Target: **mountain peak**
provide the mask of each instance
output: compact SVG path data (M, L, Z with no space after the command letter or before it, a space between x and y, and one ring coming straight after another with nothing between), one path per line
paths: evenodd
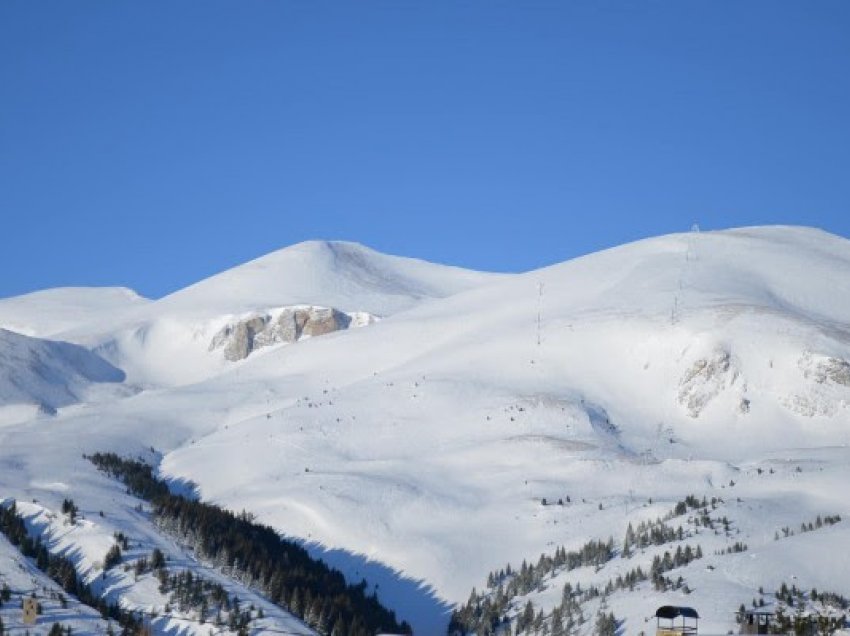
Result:
M482 273L420 260L383 254L359 243L343 241L309 240L280 249L220 273L168 296L157 303L162 307L187 312L215 314L251 311L260 308L291 305L320 305L347 311L364 311L377 315L389 315L409 308L424 299L445 297L502 277L497 274Z

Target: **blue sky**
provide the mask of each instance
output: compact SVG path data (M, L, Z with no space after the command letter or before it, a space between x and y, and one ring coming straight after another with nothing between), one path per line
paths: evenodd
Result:
M0 297L59 285L127 285L153 298L282 246L310 238L354 239L380 250L481 269L526 270L645 236L684 230L696 222L706 229L755 224L806 224L850 237L850 1L616 2L387 1L379 2L200 1L162 2L4 0L0 5L0 211L2 222Z

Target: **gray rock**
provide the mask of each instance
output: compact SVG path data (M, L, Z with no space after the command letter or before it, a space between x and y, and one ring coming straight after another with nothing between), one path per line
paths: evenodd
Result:
M224 347L224 354L226 359L233 361L244 359L255 349L255 337L263 331L267 323L267 317L254 317L235 324L231 327L225 327L230 329Z
M845 386L850 387L850 364L841 359L831 357L818 363L812 374L815 381L822 384L828 381Z
M678 398L680 403L685 406L690 417L697 418L708 403L738 379L738 373L733 364L730 353L718 348L710 357L697 359L681 378Z
M302 335L317 336L339 330L348 328L351 320L347 315L334 309L316 308L311 308L308 312L307 318L302 329Z
M348 329L352 323L352 317L344 312L331 308L319 307L299 307L295 308L284 308L275 320L270 314L255 315L225 326L212 339L208 350L223 348L225 359L232 361L242 360L260 348L277 344L292 344L305 337L315 337L341 330Z

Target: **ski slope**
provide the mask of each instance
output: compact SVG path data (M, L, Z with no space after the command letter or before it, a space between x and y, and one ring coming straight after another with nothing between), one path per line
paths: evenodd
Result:
M382 255L352 244L310 243L290 247L151 303L68 329L63 337L88 347L126 373L126 396L61 406L56 416L14 422L0 429L0 496L58 500L46 484L66 483L80 501L102 502L107 486L80 457L83 452L161 453L161 474L193 486L201 497L236 510L248 510L358 579L365 573L385 601L420 634L444 634L450 608L484 585L489 571L596 538L622 541L627 525L662 514L687 495L722 498L730 532L698 535L705 557L673 572L686 580L691 592L655 592L647 582L635 592L617 591L606 600L629 634L653 628L645 619L662 603L698 606L709 634L735 629L733 613L740 603L782 582L848 593L850 576L845 548L850 538L850 502L843 487L850 475L850 242L809 228L765 227L659 236L519 275L485 275ZM367 326L270 346L233 363L208 343L228 320L301 303L382 317ZM566 580L601 583L657 554L652 550L598 570L563 572L527 598L542 609L551 608ZM849 519L828 528L775 540L776 532L833 513ZM748 544L746 552L716 555L737 540Z

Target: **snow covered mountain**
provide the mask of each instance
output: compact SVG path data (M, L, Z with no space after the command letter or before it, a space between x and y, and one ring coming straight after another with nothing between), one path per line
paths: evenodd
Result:
M145 389L131 397L60 408L48 434L38 418L0 428L0 497L34 498L53 509L72 488L77 499L106 507L110 492L80 456L103 449L133 456L156 449L161 474L232 510L248 510L260 521L308 542L311 550L353 577L380 584L378 595L423 634L445 633L449 610L485 584L489 572L594 540L613 537L617 558L593 567L554 567L504 608L514 622L529 601L547 617L562 603L564 583L600 588L640 566L647 572L663 551L699 545L702 558L677 565L666 574L685 583L666 587L644 581L610 590L604 601L631 634L651 629L644 619L663 603L695 605L716 634L734 628L734 611L741 602L793 580L801 588L850 592L850 531L843 521L800 534L800 526L820 516L850 516L850 501L843 486L850 473L850 241L815 230L786 226L671 235L645 240L524 274L488 275L391 257L348 243L306 243L282 250L153 302L77 324L57 336L88 347L128 374L126 383ZM662 523L684 526L680 536L633 551L623 550L627 527L664 517L688 496L716 502L708 512L692 507ZM602 598L585 598L579 634L590 633ZM323 324L311 337L282 337L299 322ZM361 316L361 329L340 328L351 316Z
M127 372L129 381L148 387L174 386L203 380L230 368L230 361L247 357L248 351L229 360L221 336L222 331L236 332L243 338L267 325L257 326L257 321L278 320L282 312L303 309L331 310L346 316L345 327L361 325L411 308L426 301L445 297L505 277L381 254L356 243L309 241L280 250L224 272L151 303L133 307L126 311L105 312L89 324L65 330L60 337L88 346ZM333 328L321 327L321 332L337 330L341 325L335 324ZM273 344L291 342L286 338L274 339Z
M12 298L0 299L0 327L27 335L41 337L50 337L77 327L90 325L106 316L132 308L140 307L151 302L126 288L94 288L74 287L43 290Z
M88 399L92 400L95 386L102 383L119 384L125 379L124 373L85 348L65 342L47 340L25 336L0 328L0 421L15 412L14 406L25 407L19 413L55 413L56 409Z
M305 304L330 306L343 311L362 311L381 316L388 316L410 308L423 300L446 297L500 278L501 276L430 263L425 261L382 254L359 244L339 241L308 241L285 248L219 274L166 297L150 308L151 313L182 314L207 317L253 311L257 308Z

